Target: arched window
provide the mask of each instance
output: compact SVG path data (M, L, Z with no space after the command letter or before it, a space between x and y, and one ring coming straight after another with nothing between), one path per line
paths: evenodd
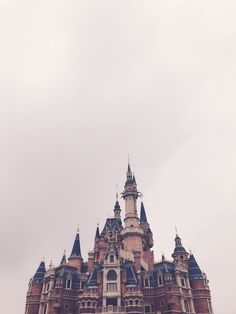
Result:
M189 304L187 300L185 298L184 303L184 308L185 312L189 313L190 311Z
M114 255L110 255L110 263L113 263L114 261Z
M107 274L107 281L116 281L117 279L117 273L113 270L109 270L109 272Z

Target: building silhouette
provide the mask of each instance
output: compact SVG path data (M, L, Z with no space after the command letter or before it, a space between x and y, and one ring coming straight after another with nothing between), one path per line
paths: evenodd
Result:
M79 231L77 231L71 253L68 260L64 251L60 264L56 267L51 266L46 270L44 261L41 262L34 276L30 281L26 299L26 314L51 314L58 313L62 314L93 313L128 313L132 314L147 313L165 314L185 313L200 314L213 313L211 302L211 296L206 276L201 270L193 254L187 252L182 244L180 236L176 234L174 248L171 261L165 259L163 254L161 262L154 262L153 241L153 235L147 217L143 202L141 202L141 209L137 210L137 200L140 196L137 187L135 177L132 173L130 164L128 164L125 186L122 194L125 204L125 216L123 224L121 218L121 209L117 197L113 211L113 218L107 218L102 230L96 229L93 250L89 252L87 262L83 258L81 252Z

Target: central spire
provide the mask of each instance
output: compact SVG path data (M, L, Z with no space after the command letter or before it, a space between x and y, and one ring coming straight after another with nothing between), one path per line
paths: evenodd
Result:
M124 198L125 202L125 226L127 227L134 226L138 226L139 224L139 218L137 212L137 206L136 202L139 195L137 188L136 180L133 174L132 173L130 164L128 159L128 166L126 174L126 180L124 188L124 190L122 193L122 197Z

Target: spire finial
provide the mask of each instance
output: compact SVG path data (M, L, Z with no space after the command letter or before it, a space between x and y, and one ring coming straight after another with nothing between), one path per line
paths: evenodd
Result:
M116 201L118 201L118 185L117 183L115 187L116 189Z
M45 254L43 254L42 258L42 262L46 263L45 262Z
M176 225L175 227L175 231L176 235L178 234Z
M79 230L80 232L79 227L79 226L78 224L77 230L77 234L79 234Z
M143 202L143 193L139 192L141 193L139 194L141 199L141 202Z

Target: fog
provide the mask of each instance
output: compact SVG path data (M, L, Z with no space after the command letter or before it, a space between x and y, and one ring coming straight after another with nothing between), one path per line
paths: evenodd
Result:
M154 237L155 260L159 260L163 251L169 259L174 249L175 225L186 249L191 248L200 266L206 273L210 282L214 310L215 314L236 314L234 285L235 279L235 242L236 137L236 110L235 106L236 64L236 1L180 1L176 0L142 1L49 1L16 1L0 0L0 192L0 270L1 278L0 293L2 301L1 312L5 314L24 314L25 299L29 279L33 276L44 254L48 266L51 260L57 266L65 248L70 255L76 231L79 224L83 258L87 260L87 251L92 249L97 222L102 228L107 216L112 216L117 183L119 192L123 190L128 155L137 180L138 188L142 192L147 215ZM121 199L122 214L124 218L124 205Z

